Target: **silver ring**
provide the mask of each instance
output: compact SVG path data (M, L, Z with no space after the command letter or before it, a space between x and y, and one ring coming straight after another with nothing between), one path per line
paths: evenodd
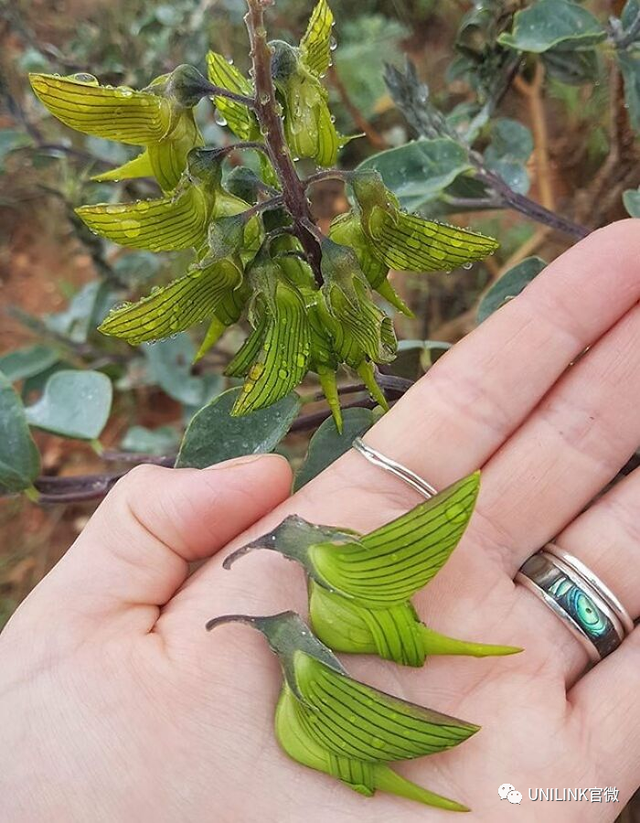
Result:
M352 443L353 448L357 451L371 463L398 477L421 494L427 499L429 499L437 494L437 490L424 479L401 464L387 457L377 450L366 444L360 437L356 437Z
M533 593L552 610L584 647L593 663L598 662L617 648L628 634L634 630L634 622L620 601L599 577L577 558L554 543L549 543L526 560L516 575L515 580ZM371 463L396 476L428 499L436 495L438 490L414 472L368 445L359 437L353 441L353 448Z

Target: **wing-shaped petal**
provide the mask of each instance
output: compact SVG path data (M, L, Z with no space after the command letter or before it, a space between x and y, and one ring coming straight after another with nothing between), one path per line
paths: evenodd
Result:
M171 107L167 100L159 96L123 87L111 88L75 79L42 74L30 74L30 82L37 96L50 112L62 122L74 129L83 133L135 145L145 145L161 140L171 127Z
M386 762L410 759L450 749L467 739L478 730L477 726L402 700L341 674L303 652L296 654L295 669L298 686L308 708L306 730L311 737L335 754L370 762Z
M187 156L192 149L203 145L204 141L194 118L193 111L188 108L179 112L174 116L170 135L165 139L155 144L150 144L148 150L153 172L161 188L166 192L172 191L176 186L187 165Z
M409 666L421 667L425 660L425 651L421 633L422 627L412 605L408 603L392 606L387 609L374 609L330 591L311 580L309 584L309 612L312 628L317 637L335 652L365 654L377 654L382 657Z
M479 473L473 473L404 515L361 538L360 545L346 545L335 551L332 547L319 545L310 549L310 557L320 576L330 587L346 596L355 598L372 607L384 608L405 602L428 583L445 563L463 535L474 508L479 488Z
M263 316L255 329L252 329L248 336L236 354L225 369L224 374L231 377L243 377L248 373L252 365L258 357L263 344L267 328L267 317Z
M333 14L326 0L319 0L313 11L306 31L300 43L300 47L302 59L308 69L318 76L324 75L329 68L331 57L331 34L334 21Z
M94 232L124 246L155 251L179 250L198 245L204 239L208 211L203 194L194 186L188 186L174 197L140 201L128 204L102 204L82 206L75 211L86 225Z
M182 331L212 316L222 296L237 285L242 276L239 270L229 261L223 260L203 270L196 269L166 286L158 289L136 303L116 309L109 314L98 329L105 334L124 339L134 345L142 342L159 340Z
M207 55L208 73L211 83L236 93L248 96L253 96L254 92L251 82L236 68L221 55L210 50ZM237 102L221 96L215 96L214 101L216 106L221 115L225 118L230 129L240 140L248 140L256 137L259 131L256 119L248 107Z
M401 212L391 213L375 207L368 222L369 235L373 243L374 253L390 267L400 270L431 271L448 270L472 261L482 259L496 250L499 245L495 239L457 227L425 219L418 216Z
M270 405L288 394L301 382L308 368L310 345L310 335L304 302L297 289L280 282L277 287L274 313L269 317L267 329L259 355L249 371L241 393L232 411L232 416L239 416Z
M154 174L148 151L146 150L136 157L120 166L98 175L94 175L91 179L96 182L117 181L142 177L152 177Z

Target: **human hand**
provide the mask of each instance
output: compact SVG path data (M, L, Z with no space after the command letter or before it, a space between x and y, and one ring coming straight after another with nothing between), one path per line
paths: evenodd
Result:
M399 696L484 726L482 731L458 749L397 767L408 778L472 806L471 820L509 820L612 821L640 781L640 711L636 701L638 629L614 653L584 675L586 652L550 610L512 580L522 562L550 539L582 559L616 592L634 618L640 616L640 538L634 518L640 496L640 474L634 473L582 512L635 450L640 440L640 326L637 222L625 221L593 234L546 269L529 288L456 346L366 435L366 441L440 488L481 466L482 487L477 509L461 545L436 579L414 601L430 627L458 637L524 646L526 652L506 659L430 658L423 670L409 670L368 657L344 660L352 675ZM250 465L198 472L146 468L136 471L109 496L70 552L20 609L0 638L0 722L5 740L0 757L6 821L202 821L366 821L403 823L445 819L446 813L380 794L369 801L290 761L278 749L273 736L273 710L280 686L278 666L260 636L237 625L208 635L202 626L209 617L232 612L267 614L291 607L304 613L305 595L301 570L270 553L258 553L224 572L221 551L185 582L185 559L207 556L286 496L289 472L281 459L267 456ZM368 531L420 502L416 494L351 452L230 545L232 549L272 527L294 511L309 520ZM528 787L618 787L620 804L576 802L541 806L526 799ZM498 797L498 787L508 781L525 796L517 813Z

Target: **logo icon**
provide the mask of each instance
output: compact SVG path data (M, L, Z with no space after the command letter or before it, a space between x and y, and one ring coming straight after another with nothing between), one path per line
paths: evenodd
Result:
M505 783L498 787L498 793L501 800L507 799L510 804L520 804L522 799L522 794L518 791L515 788L512 784Z

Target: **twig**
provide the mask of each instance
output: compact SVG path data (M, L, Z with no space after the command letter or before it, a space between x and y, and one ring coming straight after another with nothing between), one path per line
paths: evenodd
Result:
M201 86L198 83L198 88L201 88L204 93L216 96L224 97L253 109L255 106L255 98L236 93L222 87L213 84L207 83Z
M319 171L307 177L302 181L306 189L307 188L319 182L327 180L338 180L347 183L352 174L351 172L337 169L329 169L327 170Z
M630 26L622 34L618 35L614 29L612 36L617 48L622 49L626 49L637 39L640 34L640 11L639 11Z
M256 92L254 108L271 160L281 185L284 199L295 225L298 237L305 251L319 287L323 283L320 267L320 250L315 240L303 225L303 220L311 220L311 214L304 185L298 176L284 134L282 121L276 108L276 94L271 72L271 53L264 23L264 7L271 4L272 0L247 0L249 10L245 17L245 21L249 35L253 73Z
M280 194L257 203L237 216L242 217L247 220L261 212L281 207L285 202L284 196Z

